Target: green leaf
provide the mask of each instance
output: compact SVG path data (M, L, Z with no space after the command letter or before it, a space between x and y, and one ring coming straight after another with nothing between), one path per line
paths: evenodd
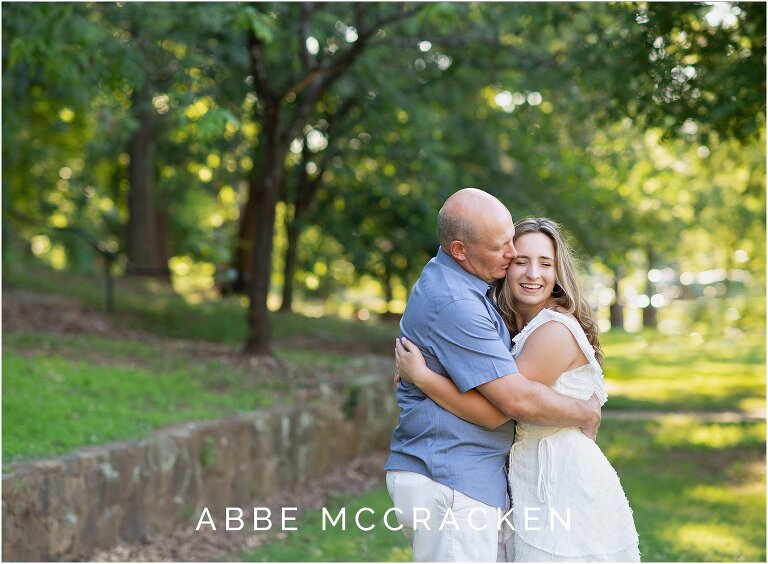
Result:
M250 28L254 35L261 41L268 44L272 42L274 37L271 28L272 20L268 15L260 12L250 6L245 8L246 15L250 24Z

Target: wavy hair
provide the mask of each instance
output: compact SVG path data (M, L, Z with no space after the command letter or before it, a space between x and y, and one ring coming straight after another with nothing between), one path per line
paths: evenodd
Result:
M599 331L590 307L577 282L578 262L567 240L565 232L559 224L547 218L529 218L516 222L514 241L529 233L542 233L552 240L555 250L556 283L552 293L552 301L577 319L594 350L597 361L602 365L603 355L598 336ZM505 279L502 279L496 289L496 298L503 319L513 336L517 332L515 320L517 314L514 308L514 299Z

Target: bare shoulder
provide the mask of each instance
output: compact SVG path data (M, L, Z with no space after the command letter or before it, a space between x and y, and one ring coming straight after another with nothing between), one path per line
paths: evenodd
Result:
M578 322L578 319L571 313L566 310L566 309L559 305L556 305L550 308L551 310L561 314L577 322Z
M585 363L583 354L575 338L569 329L559 320L549 320L534 329L528 337L517 359L520 370L526 377L552 386L563 372Z
M562 353L564 348L569 349L578 349L578 343L570 330L561 322L554 320L550 320L535 328L527 339L526 346L531 345L537 348L549 351Z

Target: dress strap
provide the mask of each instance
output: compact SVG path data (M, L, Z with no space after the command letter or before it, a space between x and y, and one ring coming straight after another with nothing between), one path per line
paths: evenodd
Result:
M581 326L577 321L566 315L556 311L545 308L533 319L526 325L520 333L513 338L514 347L513 352L517 354L521 351L525 341L535 329L550 321L558 321L567 327L574 337L577 343L585 356L590 363L596 362L595 352L592 346L589 342Z

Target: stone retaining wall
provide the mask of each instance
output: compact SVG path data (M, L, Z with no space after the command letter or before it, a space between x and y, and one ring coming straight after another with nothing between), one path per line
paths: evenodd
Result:
M241 506L281 489L288 489L343 466L354 457L387 447L399 413L389 377L372 376L359 379L342 392L326 387L317 392L296 394L293 405L261 410L225 420L189 423L161 429L141 442L125 442L78 450L70 455L15 465L3 476L2 495L3 561L84 560L97 549L107 549L119 543L137 543L148 536L168 532L178 525L195 524L206 506L217 523L224 521L225 506Z

